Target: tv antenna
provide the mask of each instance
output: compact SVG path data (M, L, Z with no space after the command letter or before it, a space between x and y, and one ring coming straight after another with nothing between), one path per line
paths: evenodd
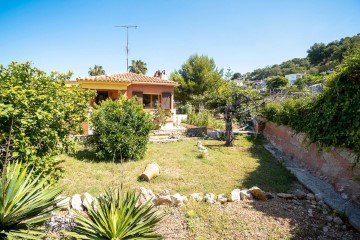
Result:
M133 28L137 29L137 25L128 25L124 26L114 26L117 27L126 28L127 36L126 52L127 56L127 66L126 71L128 72L129 65L128 64L128 55L129 51L128 42L128 30L129 28Z

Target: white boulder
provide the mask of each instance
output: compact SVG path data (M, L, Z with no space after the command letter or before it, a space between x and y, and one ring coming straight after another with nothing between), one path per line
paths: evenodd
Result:
M239 189L235 189L231 192L231 196L230 200L233 202L237 202L241 200L240 195L241 190Z
M84 210L81 198L82 197L78 194L76 194L72 196L71 201L71 208L78 211L82 211Z

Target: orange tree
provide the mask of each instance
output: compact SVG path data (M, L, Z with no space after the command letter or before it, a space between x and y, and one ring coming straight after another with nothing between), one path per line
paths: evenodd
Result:
M11 140L10 149L12 159L29 163L30 167L35 169L35 173L45 172L52 175L52 181L60 177L61 173L56 167L56 161L54 156L63 152L68 152L74 149L74 141L73 134L81 132L81 123L86 120L86 109L89 99L94 96L93 92L88 91L84 91L77 87L70 89L65 85L65 80L70 79L71 73L63 74L55 72L47 74L43 71L31 66L31 62L21 63L12 62L8 67L0 66L0 144L5 144L7 140Z

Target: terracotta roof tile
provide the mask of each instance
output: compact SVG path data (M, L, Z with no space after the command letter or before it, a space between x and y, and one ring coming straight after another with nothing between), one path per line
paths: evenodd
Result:
M162 84L177 85L177 83L170 80L161 79L157 77L153 77L147 76L140 74L132 73L128 72L130 73L122 73L106 75L92 76L82 77L76 78L76 81L90 81L109 82L130 83L134 84L139 83L145 83Z

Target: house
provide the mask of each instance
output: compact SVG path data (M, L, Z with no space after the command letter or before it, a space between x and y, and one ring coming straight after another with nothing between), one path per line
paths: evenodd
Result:
M315 84L308 87L310 92L317 93L319 93L323 91L323 84L321 83L317 83L319 84Z
M302 77L303 75L304 74L296 73L294 74L289 74L285 75L285 78L287 78L289 82L289 85L293 85L294 83L297 79Z
M154 77L133 73L122 73L106 75L80 77L72 81L67 81L67 85L78 85L83 89L95 90L97 93L97 97L90 102L89 113L96 102L98 104L101 100L109 99L116 100L122 95L123 95L130 99L136 97L138 102L143 105L144 111L152 113L156 111L156 102L160 103L162 108L171 113L171 117L167 121L167 125L174 125L175 123L176 114L174 100L174 90L178 83L166 79L165 71L157 71ZM91 130L86 122L83 126L86 134L91 134Z

